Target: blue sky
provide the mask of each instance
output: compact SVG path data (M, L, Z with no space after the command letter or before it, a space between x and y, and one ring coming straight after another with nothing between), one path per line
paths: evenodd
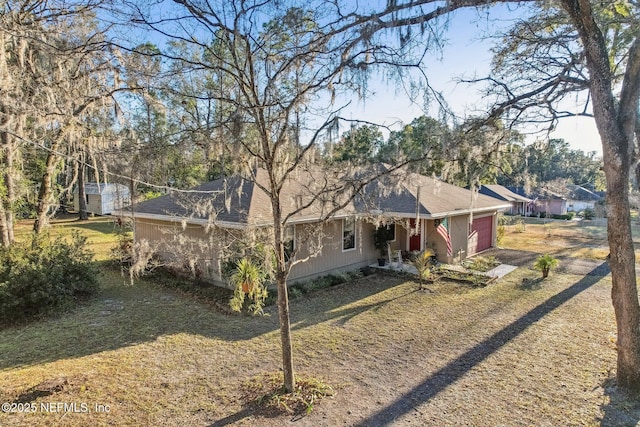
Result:
M489 73L491 59L490 48L493 42L480 39L488 30L501 26L505 26L519 13L512 10L515 6L502 6L490 8L491 22L482 16L482 12L470 10L458 11L451 19L445 36L448 40L441 53L428 62L426 73L433 87L442 92L447 102L457 115L462 116L478 114L483 111L479 89L465 84L457 84L456 80L462 77L482 77ZM362 101L356 101L350 110L351 118L365 118L371 121L390 125L401 121L407 124L416 117L425 114L437 117L437 107L433 106L425 110L423 105L411 103L406 95L393 84L378 83L373 86L377 94ZM602 151L600 138L592 118L569 118L561 120L551 137L564 139L575 149L580 149L586 152L595 151L600 155ZM576 99L575 105L564 106L575 111L581 110L583 105L580 100ZM527 141L532 142L537 136L528 136ZM497 17L499 21L493 21ZM401 127L396 124L395 128Z
M441 52L435 52L431 58L427 58L425 71L433 87L444 95L446 101L458 116L479 115L486 111L479 93L480 88L456 82L459 78L483 77L489 74L491 58L489 50L492 45L491 40L482 40L483 36L497 28L505 27L528 10L524 7L503 4L479 10L471 9L460 10L449 16L448 29L445 33L446 43ZM437 106L432 105L425 108L421 100L412 103L406 93L393 82L387 82L381 77L370 82L369 87L376 93L363 100L349 99L343 102L352 102L343 115L348 118L384 124L396 129L422 115L438 116ZM601 143L593 120L588 118L572 118L562 120L551 136L564 139L575 149L580 149L586 152L595 151L601 156ZM151 40L162 45L162 38L151 31L137 31L124 36L133 43ZM577 99L575 105L562 106L577 111L582 109L582 103ZM527 141L532 142L537 136L529 136Z

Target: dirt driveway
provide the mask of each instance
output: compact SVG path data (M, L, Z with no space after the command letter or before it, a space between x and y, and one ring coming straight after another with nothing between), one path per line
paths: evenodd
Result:
M558 256L559 264L557 271L563 273L581 275L592 275L603 276L607 273L604 269L609 269L608 265L605 261L579 258L564 256ZM481 254L483 256L493 256L502 263L522 267L532 267L536 259L540 254L536 252L508 249L494 248L486 251Z

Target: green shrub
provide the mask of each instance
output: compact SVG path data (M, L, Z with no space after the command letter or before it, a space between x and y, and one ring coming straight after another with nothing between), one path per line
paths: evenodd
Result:
M506 234L506 226L502 224L499 224L497 228L496 236L496 240L498 245L502 245L503 241Z
M288 293L289 299L295 299L300 297L304 294L303 287L293 286L288 289Z
M565 220L569 220L573 219L574 215L574 213L572 212L568 212L568 213L560 215L556 214L551 215L552 218L555 219Z
M348 279L347 281L351 281L359 279L363 277L364 277L364 275L363 271L359 270L354 270L346 272Z
M48 236L33 236L29 242L15 244L8 248L0 249L0 322L6 323L25 319L69 306L79 298L88 296L97 290L97 271L92 262L93 255L86 247L86 238L75 232L70 243L61 237L51 241Z
M556 258L548 254L544 254L536 259L534 266L534 268L541 271L543 279L548 277L550 271L558 266L559 262Z
M230 306L233 311L240 312L244 306L245 300L245 296L248 297L249 303L248 309L251 314L256 315L260 315L264 314L263 308L268 295L268 290L264 283L266 278L258 265L248 258L244 258L237 262L236 268L230 279L230 283L234 289L234 295L230 301Z
M520 220L515 221L515 227L514 231L517 233L523 233L526 231L525 228L525 223L523 219L518 219Z
M583 211L582 211L580 215L583 219L588 220L593 220L591 219L595 218L595 211L592 209L588 208Z
M493 256L484 257L482 256L476 256L463 262L463 264L468 269L482 272L486 272L498 266L501 263Z

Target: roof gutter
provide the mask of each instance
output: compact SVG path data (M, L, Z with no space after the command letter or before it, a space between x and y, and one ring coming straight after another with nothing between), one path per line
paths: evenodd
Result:
M184 217L138 212L134 212L118 210L112 212L112 215L117 216L129 217L164 221L176 223L182 223L183 221L188 224L199 225L203 226L210 225L214 225L222 228L241 229L247 228L250 225L226 221L210 221L206 219L188 218Z
M186 222L187 224L200 225L202 226L213 225L223 228L236 229L244 229L250 227L266 227L274 224L271 222L264 222L253 224L232 222L228 221L211 221L207 219L187 218L176 216L125 211L118 210L111 213L115 216L120 216L164 221L176 223ZM434 214L420 214L420 217L426 219L438 219L446 217L475 213L482 213L496 210L500 212L504 211L510 208L512 204L504 204L483 208L468 208ZM313 217L295 219L288 221L288 224L299 224L351 217L353 215L362 215L366 213L357 212L352 214L341 214L325 218L311 218ZM402 218L415 218L415 213L397 212L384 211L376 214L380 216L388 216Z

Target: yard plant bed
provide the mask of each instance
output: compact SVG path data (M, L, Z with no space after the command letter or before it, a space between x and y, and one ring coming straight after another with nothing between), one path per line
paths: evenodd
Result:
M463 271L453 270L445 267L441 267L432 272L431 275L434 281L445 279L466 284L470 284L476 287L483 287L495 281L496 279L480 272L470 271Z

